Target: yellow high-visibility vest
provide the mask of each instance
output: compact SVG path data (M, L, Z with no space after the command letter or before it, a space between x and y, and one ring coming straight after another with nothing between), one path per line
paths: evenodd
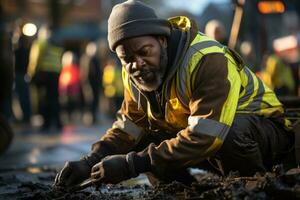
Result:
M268 117L275 112L283 113L283 108L273 91L266 86L249 68L245 66L243 61L239 55L234 51L229 49L216 41L199 32L190 45L181 63L177 68L176 74L170 79L171 86L163 91L168 94L169 98L166 103L164 120L172 127L176 127L177 131L184 129L189 125L190 120L197 121L199 129L207 129L207 135L216 136L216 139L211 148L216 148L221 145L225 138L228 131L219 131L222 130L228 130L232 124L236 113L244 113L260 115ZM190 117L189 103L192 95L191 87L195 81L193 74L204 56L213 53L221 53L228 59L227 66L227 79L230 84L230 89L226 100L223 105L220 117L218 121L214 120L196 119ZM129 91L132 98L138 103L140 96L138 88L132 82L124 68L123 70L123 79L124 87ZM178 27L184 27L189 25L189 20L183 17L171 18L171 23L179 23ZM154 115L151 111L151 105L147 101L147 107L145 111L149 119L156 120Z

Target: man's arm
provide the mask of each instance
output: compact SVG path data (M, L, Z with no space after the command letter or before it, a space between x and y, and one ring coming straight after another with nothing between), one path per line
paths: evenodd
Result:
M142 109L138 109L137 103L133 100L129 93L125 89L124 100L122 106L118 113L118 119L113 125L100 140L93 144L92 148L92 152L88 155L84 156L81 160L75 161L67 162L64 167L57 175L55 179L55 185L58 186L71 187L90 177L92 168L101 164L104 159L103 158L109 155L120 154L125 154L129 152L139 141L143 134L143 129L139 127L146 127L147 122L146 117ZM117 172L121 172L128 168L127 166L123 167L118 161L115 167ZM115 177L115 179L119 180L118 176ZM112 173L108 173L109 177ZM122 175L120 179L123 179Z
M142 108L138 108L138 104L129 93L128 89L125 88L124 93L124 98L121 109L117 112L117 120L113 123L112 128L108 129L105 135L98 141L92 145L92 152L101 152L107 155L128 153L139 141L144 134L144 127L148 127L147 117Z

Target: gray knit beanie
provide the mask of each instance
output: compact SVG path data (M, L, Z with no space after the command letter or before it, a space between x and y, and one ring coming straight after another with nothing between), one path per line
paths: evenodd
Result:
M170 25L168 21L164 19L159 19L152 8L138 1L134 0L128 0L128 1L118 4L113 7L112 11L108 20L108 41L110 49L114 51L120 41L126 39L133 37L148 35L161 35L170 36Z

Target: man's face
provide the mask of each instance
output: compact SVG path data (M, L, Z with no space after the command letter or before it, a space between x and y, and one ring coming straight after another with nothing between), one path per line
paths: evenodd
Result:
M167 45L167 41L165 37L142 36L124 40L117 46L116 51L117 55L121 62L123 66L131 78L140 89L144 91L153 91L157 89L161 84L166 71L167 65L167 51L166 49Z

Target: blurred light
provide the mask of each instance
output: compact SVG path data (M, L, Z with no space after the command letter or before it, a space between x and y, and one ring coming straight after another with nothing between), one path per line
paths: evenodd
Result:
M277 55L281 58L287 62L292 63L298 62L300 59L299 45L298 42L297 38L295 35L291 35L289 36L288 36L276 39L273 42L273 47Z
M62 59L62 65L64 66L68 66L72 64L74 60L74 55L71 51L67 51L63 54Z
M115 78L115 71L114 66L110 65L108 65L104 67L104 70L103 75L104 73L103 80L103 84L106 85L112 84Z
M273 46L274 50L278 52L286 50L291 49L297 48L298 44L296 36L288 36L280 38L274 40L273 42Z
M240 51L241 51L243 55L250 55L252 51L252 46L250 42L249 41L246 41L242 42L242 43L240 47Z
M108 97L114 97L116 93L116 90L114 86L110 85L109 85L105 87L104 92L105 96Z
M32 126L37 127L43 126L42 125L44 121L43 122L43 117L40 115L34 115L33 117L32 115L31 122Z
M63 87L67 87L70 83L72 79L72 75L71 71L66 71L65 73L61 74L61 78L60 76L61 83Z
M46 40L50 37L51 33L51 32L48 27L48 26L44 24L45 25L42 25L39 29L38 34L38 38L42 40Z
M258 4L258 10L263 14L282 13L285 11L285 7L283 3L284 2L273 0L275 1L260 1Z
M97 50L97 47L95 43L93 42L91 42L87 45L86 50L87 55L92 56L94 56Z
M76 137L76 129L75 125L67 125L69 126L64 126L64 129L61 136L61 143L64 144L72 144L72 143L74 144L76 140L76 138L78 142L78 137Z
M42 173L40 172L42 172L41 168L35 167L30 167L26 169L28 170L27 171L32 174Z
M27 36L34 36L37 32L37 28L35 24L32 23L28 23L24 25L22 29L23 34Z
M32 149L32 150L29 155L29 160L31 164L36 164L38 160L38 156L39 158L41 151L40 153L40 149L36 147L37 148Z

